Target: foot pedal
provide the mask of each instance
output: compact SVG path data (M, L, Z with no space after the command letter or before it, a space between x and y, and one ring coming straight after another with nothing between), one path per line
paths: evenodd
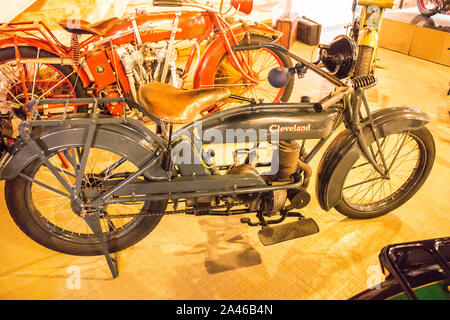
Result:
M297 221L292 222L264 228L258 232L259 237L262 244L266 246L293 239L302 237L313 234L319 232L319 227L313 219L309 218L305 218Z

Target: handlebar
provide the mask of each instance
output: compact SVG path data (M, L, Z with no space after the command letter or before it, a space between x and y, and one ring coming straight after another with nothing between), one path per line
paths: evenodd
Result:
M331 93L329 95L313 105L314 110L319 113L323 111L325 111L330 107L334 105L340 101L344 98L346 94L350 92L351 88L347 89L349 90L345 90Z
M291 58L300 63L305 67L314 72L328 81L337 87L337 91L332 93L318 102L314 104L314 110L319 113L325 110L334 105L340 101L348 94L353 92L354 88L347 83L338 78L322 69L318 66L308 61L297 55L285 48L277 44L267 43L258 43L256 44L244 45L232 46L233 51L238 51L255 50L259 49L266 48L279 51L287 55Z

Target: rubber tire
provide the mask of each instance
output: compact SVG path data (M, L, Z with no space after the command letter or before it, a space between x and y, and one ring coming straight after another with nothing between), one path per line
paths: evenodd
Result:
M291 77L291 79L285 87L285 91L280 99L281 102L288 102L289 99L292 93L293 88L294 84L294 77ZM251 38L250 44L267 43L273 43L273 39L262 35L250 34L250 40ZM267 49L271 51L276 54L283 64L284 67L288 68L292 68L293 66L291 59L283 53L277 50ZM239 45L248 45L247 37L243 37L245 38L239 42ZM221 63L228 55L226 52L219 61L218 67Z
M26 202L28 198L27 193L29 181L17 175L15 179L5 181L5 195L6 203L12 218L19 228L30 238L36 242L49 249L59 252L72 255L87 256L102 255L103 252L99 243L96 239L88 243L75 243L55 236L46 231L40 224L35 221L36 215L32 213L30 204ZM107 240L108 247L110 252L115 252L123 250L138 242L144 238L155 228L162 218L162 215L156 215L151 217L140 217L134 219L140 219L133 228L127 233L112 240ZM159 201L157 202L146 202L144 206L148 206L146 212L161 212L165 211L167 205L167 201ZM35 160L26 167L23 171L24 174L29 175L35 170L35 166L39 164L39 160Z
M77 75L73 74L67 78L74 88L75 93L77 98L86 98L87 95L79 78L77 82ZM35 47L26 46L24 47L19 47L20 56L23 58L36 58L39 50ZM0 63L6 60L15 60L15 47L9 47L7 48L0 49ZM69 66L55 64L51 66L57 69L66 76L72 73L73 69ZM59 56L47 51L41 49L39 52L39 58L54 58ZM77 108L77 112L87 112L88 106L80 106Z
M381 207L377 210L371 212L367 211L359 211L351 207L343 199L334 207L337 211L346 216L353 219L366 219L375 218L386 214L394 210L399 207L411 198L420 188L426 180L433 166L435 155L435 145L433 137L429 130L423 127L410 133L414 134L423 144L425 150L421 150L421 152L425 152L425 164L420 164L422 167L422 172L414 184L405 194L401 194L398 198L384 206ZM344 175L347 176L348 172Z
M374 48L366 46L360 45L358 49L358 55L357 60L355 66L355 70L353 78L355 78L361 76L369 75L371 71L371 65L373 52Z
M421 4L421 0L417 0L417 6L419 11L423 16L430 17L436 14L437 14L437 9L436 11L424 9Z

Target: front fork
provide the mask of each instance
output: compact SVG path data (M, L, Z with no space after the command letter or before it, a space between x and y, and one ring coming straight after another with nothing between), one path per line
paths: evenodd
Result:
M352 123L351 127L357 139L359 147L363 155L379 174L384 178L389 179L389 169L386 162L379 139L378 129L375 124L371 113L365 93L366 88L357 88L352 95L351 98L347 95L345 98L346 105L351 106L351 112L348 113ZM361 106L364 105L368 120L368 125L372 134L378 150L376 153L372 147L368 145L364 137L363 130L364 128L361 124ZM377 156L378 154L381 160L381 166L377 161ZM375 85L375 81L371 86Z
M371 9L371 7L377 7L375 6L364 6L361 13L360 20L360 27L357 44L358 48L365 47L369 47L373 48L372 58L371 59L370 70L373 70L373 66L375 62L376 51L378 47L379 33L382 23L383 16L386 9L384 8L379 8L379 17L376 19L373 18L377 11L376 9Z

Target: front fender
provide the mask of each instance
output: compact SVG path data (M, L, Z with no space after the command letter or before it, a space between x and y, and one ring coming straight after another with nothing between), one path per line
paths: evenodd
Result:
M378 43L378 33L375 29L367 28L366 28L361 30L358 37L359 41L359 45L371 47L372 48L376 48Z
M356 136L350 129L346 129L337 136L328 147L323 156L320 162L317 173L316 193L319 203L323 210L329 210L338 204L342 197L342 188L348 171L353 164L361 155ZM396 108L390 108L373 111L372 115L380 136L385 136L391 134L399 133L406 130L413 130L421 128L429 122L429 116L421 111L413 108L405 107L400 107ZM369 145L373 141L373 135L367 126L368 122L366 118L365 120L361 122L362 126L366 125L363 131L364 136Z
M194 75L193 83L194 89L200 88L202 86L214 86L214 76L221 59L227 51L225 44L225 40L220 37L210 43L203 54L200 60ZM264 25L247 25L246 28L249 33L254 34L262 34L270 37L274 36L279 37L277 31ZM246 31L242 25L240 25L233 28L232 29L235 36L238 42L242 40L246 35Z
M138 167L143 164L151 158L155 156L156 146L151 139L143 133L126 125L120 124L104 124L97 127L93 145L126 157ZM48 127L36 128L37 132L34 138L47 154L51 154L68 147L82 146L86 138L88 130L88 126L63 126L59 127ZM29 164L39 157L31 146L27 145L22 139L18 139L15 143L11 145L6 153L0 161L0 179L5 180L9 180L14 178ZM162 167L157 165L144 173L147 178L157 180L167 179L167 173L160 168Z

